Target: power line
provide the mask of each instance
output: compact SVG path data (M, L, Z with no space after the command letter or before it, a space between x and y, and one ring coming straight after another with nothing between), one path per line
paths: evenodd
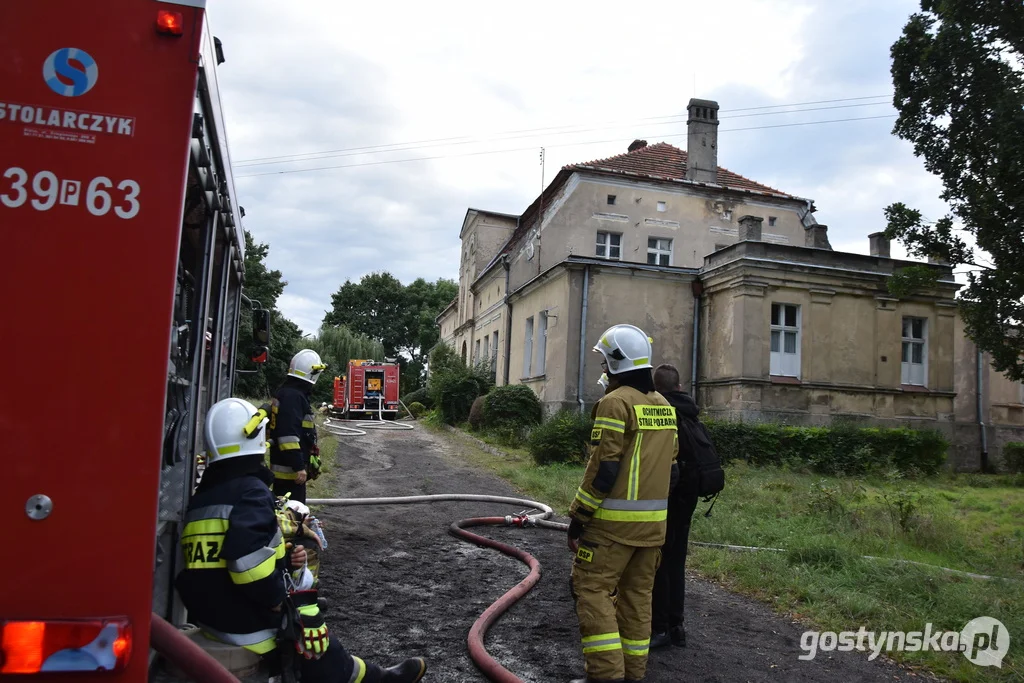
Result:
M447 154L432 156L385 160L319 167L273 171L251 174L237 175L236 178L244 178L348 168L420 161L507 153L536 150L536 146L517 148L479 151L456 154ZM893 115L885 115L782 124L726 129L719 131L720 133L770 129L834 123L884 119L897 117ZM546 148L581 146L618 142L618 139L606 139L545 145ZM665 138L672 137L680 137L688 134L682 133L660 136Z
M565 125L507 131L474 137L464 136L431 139L404 143L393 143L378 145L372 145L248 159L235 162L235 167L263 165L280 160L300 161L318 158L332 158L327 155L348 156L369 153L379 153L393 151L407 151L420 148L493 141L502 136L517 136L503 139L516 139L520 137L536 137L532 135L515 135L522 133L533 133L545 131L561 131L567 134L590 132L607 128L593 127L576 130L563 130L581 127L587 124L567 124ZM888 98L888 95L879 95L776 105L720 110L720 114L725 113L755 111L784 108ZM688 114L674 114L621 121L606 122L596 125L613 127L629 125L637 123L670 119L667 123L673 123L686 118ZM734 117L719 117L728 118L795 113L845 107L819 107L821 108L785 111L764 111L758 114L744 114ZM888 102L876 102L846 106L878 106Z

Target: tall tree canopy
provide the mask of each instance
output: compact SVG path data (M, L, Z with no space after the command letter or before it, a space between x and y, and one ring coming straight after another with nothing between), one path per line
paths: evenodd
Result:
M365 275L358 283L347 280L332 297L332 310L325 315L323 322L325 328L343 326L358 335L363 335L379 342L387 356L400 358L403 369L402 386L403 392L421 387L428 353L438 342L438 332L434 320L442 309L456 296L458 289L455 281L443 279L432 282L420 278L406 286L388 272Z
M283 280L281 271L269 269L264 262L270 250L268 244L256 243L249 232L245 230L245 284L243 290L245 295L271 311L271 338L269 350L269 361L261 367L257 374L236 374L234 395L255 398L266 398L284 379L291 358L298 349L301 336L301 329L277 310L276 303L288 282ZM252 339L252 318L250 308L243 304L241 308L238 341L236 351L236 367L253 370L256 366L250 360L254 345Z
M913 14L891 50L895 108L900 112L893 133L914 144L915 154L923 158L927 169L941 178L944 188L941 198L949 204L952 214L928 223L919 211L898 202L886 208L887 236L899 239L913 256L942 258L954 266L969 266L969 285L961 292L960 305L968 336L993 357L993 366L1014 380L1024 380L1024 332L1024 146L1024 4L1019 0L921 0L921 12ZM893 280L891 287L897 295L921 283L928 277L919 269L908 269ZM984 264L961 234L969 233L990 262Z

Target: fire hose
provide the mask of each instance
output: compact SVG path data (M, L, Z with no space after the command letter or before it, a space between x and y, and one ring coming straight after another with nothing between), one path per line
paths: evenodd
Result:
M325 419L324 428L335 437L363 436L367 434L366 429L375 429L385 431L403 431L415 429L413 425L392 421L384 421L382 405L378 403L377 419L354 422L352 427L334 423L329 417ZM408 413L408 408L402 403Z
M375 505L410 504L443 501L469 501L502 503L527 506L532 509L541 511L532 514L524 513L502 517L481 517L464 519L453 523L449 529L451 534L479 546L492 548L521 561L528 566L530 571L525 578L495 601L481 614L470 629L467 642L470 657L487 678L498 683L523 683L522 679L503 667L487 652L484 642L487 631L500 616L532 589L539 579L541 571L539 562L529 553L513 546L468 531L465 527L484 526L535 526L552 529L566 529L567 525L548 520L554 511L545 504L530 500L498 496L470 494L438 494L414 496L352 499L311 499L306 502L310 505Z
M192 680L204 683L239 683L238 679L213 657L180 631L154 612L151 621L150 646L168 661L175 665Z

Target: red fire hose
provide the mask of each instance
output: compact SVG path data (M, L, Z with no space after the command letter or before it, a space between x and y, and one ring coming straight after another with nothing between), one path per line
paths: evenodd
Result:
M151 647L175 665L192 680L198 683L240 683L238 679L225 668L214 658L176 628L154 612L152 618L150 642Z
M449 530L452 534L477 545L496 549L505 554L516 558L527 564L530 569L528 576L489 606L474 623L469 633L468 646L470 657L487 678L498 683L524 683L521 679L500 665L487 651L484 645L484 638L487 631L496 619L531 589L540 578L540 564L532 555L513 546L466 531L465 527L490 525L523 524L525 517L512 518L511 522L506 517L481 517L461 520L452 524Z

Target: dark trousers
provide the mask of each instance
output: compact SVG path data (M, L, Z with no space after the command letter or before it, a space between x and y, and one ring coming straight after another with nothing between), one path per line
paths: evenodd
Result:
M362 683L381 683L384 679L384 673L381 667L375 664L365 662L350 655L338 639L331 635L327 651L318 659L305 660L299 653L295 655L301 663L301 683L348 683L358 677L358 672L354 672L357 666L365 669L361 679ZM280 674L280 662L271 659L270 675Z
M683 624L684 618L685 578L685 565L691 521L699 498L695 493L683 492L673 496L669 500L665 543L662 548L662 561L655 577L652 604L652 633L663 633Z
M295 480L279 479L275 479L273 486L273 494L277 497L281 497L291 492L290 500L296 501L305 504L306 500L306 484L297 484Z

